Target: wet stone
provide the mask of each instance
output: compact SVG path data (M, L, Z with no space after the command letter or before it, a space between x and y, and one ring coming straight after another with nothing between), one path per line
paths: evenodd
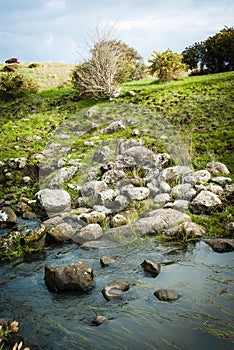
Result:
M180 295L179 295L175 292L171 290L163 289L159 290L158 290L153 294L161 301L169 301L167 302L178 300L180 297Z

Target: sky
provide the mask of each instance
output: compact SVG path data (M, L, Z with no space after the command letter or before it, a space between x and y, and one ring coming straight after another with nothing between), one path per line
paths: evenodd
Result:
M154 50L162 52L169 48L173 51L179 53L189 46L204 40L218 32L225 26L234 27L234 0L228 0L0 0L0 61L2 62L11 57L17 57L23 62L53 62L76 63L80 62L89 48L96 40L95 32L97 27L105 32L111 30L111 37L123 41L131 47L135 48L146 62Z

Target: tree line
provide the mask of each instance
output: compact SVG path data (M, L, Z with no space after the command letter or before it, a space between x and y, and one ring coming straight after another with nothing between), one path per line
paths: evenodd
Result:
M97 32L96 38L88 49L88 57L80 63L75 66L71 78L73 86L80 97L87 97L96 99L110 97L113 93L117 85L127 82L141 79L149 75L163 81L169 81L178 78L185 72L189 71L190 74L195 74L216 73L234 70L234 28L225 26L221 31L201 42L195 43L187 48L180 54L174 52L169 49L161 53L154 50L146 65L141 56L134 48L130 47L125 43L110 36L110 31ZM15 97L20 94L30 91L35 91L34 85L28 81L28 77L19 76L14 72L6 72L1 74L0 79L0 94L9 97ZM11 70L13 67L3 67Z

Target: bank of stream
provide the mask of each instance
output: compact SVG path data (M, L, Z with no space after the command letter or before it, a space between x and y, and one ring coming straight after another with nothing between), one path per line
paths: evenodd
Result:
M138 239L124 244L112 242L97 249L84 250L75 244L58 245L49 247L42 253L29 256L1 266L0 273L0 317L8 317L19 321L20 327L19 332L38 345L39 349L48 350L72 349L77 350L111 349L142 350L156 349L165 350L171 349L188 350L218 350L223 349L228 350L233 348L233 264L233 252L218 254L202 241L185 246L159 243L148 239ZM50 293L44 282L44 269L46 265L62 266L81 260L94 270L96 286L89 294L80 295L76 293ZM125 280L131 284L121 301L106 301L101 292L102 288L115 279ZM162 263L161 273L155 278L147 276L140 265L145 258ZM171 289L181 295L180 299L173 302L161 302L153 295L157 289ZM103 268L99 258L104 255L115 257L116 261L113 265ZM97 327L92 325L92 320L97 315L102 315L109 319Z

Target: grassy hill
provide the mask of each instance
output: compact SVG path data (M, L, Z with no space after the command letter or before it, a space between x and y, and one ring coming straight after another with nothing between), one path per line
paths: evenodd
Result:
M232 179L234 172L233 147L234 141L233 123L234 109L234 72L185 78L184 79L168 83L160 83L156 80L149 79L125 84L122 85L123 90L118 98L113 98L112 105L122 102L134 105L144 106L156 112L168 122L175 126L186 144L192 158L192 162L195 169L204 169L207 162L213 160L225 163L231 172ZM95 101L88 99L79 99L69 83L69 78L73 65L55 64L47 63L35 68L28 68L28 64L21 64L19 68L23 72L30 75L41 87L38 93L25 96L8 102L0 101L0 126L1 130L0 139L0 161L7 164L9 158L25 157L28 161L28 166L21 175L34 174L35 181L30 187L22 185L21 176L17 173L13 180L9 179L6 181L3 171L6 167L0 167L0 198L5 198L6 194L14 192L17 200L20 196L33 197L38 188L37 178L35 171L38 161L33 155L40 153L55 130L63 121L83 109L98 103L110 103L109 100ZM231 202L226 204L228 209L222 215L223 224L227 221L224 217L229 216L229 222L232 209ZM216 217L215 225L219 228L221 219ZM80 152L88 151L88 148L80 147ZM145 122L142 118L142 125L145 126ZM117 114L115 118L122 119ZM79 148L76 156L79 157Z
M38 86L40 91L44 89L49 89L57 87L63 87L69 85L70 81L70 75L75 65L74 64L58 63L38 63L38 66L29 68L31 63L27 62L18 64L18 72L23 74L33 79L33 80ZM6 64L0 63L0 74Z

